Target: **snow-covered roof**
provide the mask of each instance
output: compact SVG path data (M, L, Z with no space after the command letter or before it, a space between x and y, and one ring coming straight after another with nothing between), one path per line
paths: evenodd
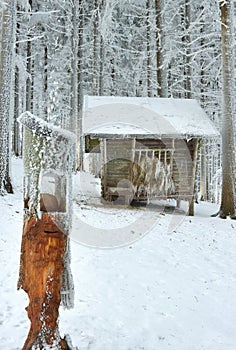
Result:
M190 99L157 98L143 97L128 97L106 96L85 96L83 108L83 135L89 134L93 136L102 137L117 137L134 136L151 137L152 135L156 137L179 137L183 138L200 137L215 137L221 135L196 100Z

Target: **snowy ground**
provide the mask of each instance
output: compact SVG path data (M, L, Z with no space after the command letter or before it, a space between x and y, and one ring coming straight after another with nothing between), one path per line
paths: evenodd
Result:
M60 328L62 333L68 333L79 350L236 350L236 273L235 266L236 238L236 222L208 217L217 210L217 206L207 203L202 203L196 206L196 216L192 218L186 217L179 212L142 208L133 209L101 206L97 181L86 176L87 184L82 186L83 202L78 203L78 194L81 190L76 186L74 191L77 202L74 207L74 226L72 234L72 268L75 285L75 306L73 310L60 310ZM29 323L24 309L28 303L26 293L16 290L22 225L21 160L14 160L13 176L15 187L15 194L0 198L1 221L0 226L0 261L1 265L0 284L0 349L14 350L21 349L28 332ZM87 229L101 235L101 231L111 232L106 241L91 239L87 240L86 235L77 233L79 229ZM122 233L122 241L112 240L112 235ZM138 228L146 229L146 235L135 235ZM148 223L145 227L145 217ZM105 245L111 248L104 249Z

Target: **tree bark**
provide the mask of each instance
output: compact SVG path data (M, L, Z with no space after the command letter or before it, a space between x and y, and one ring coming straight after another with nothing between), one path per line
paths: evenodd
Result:
M83 88L82 83L83 79L82 70L82 66L83 56L82 52L83 38L83 28L84 22L83 18L84 16L83 9L83 5L81 0L78 1L78 4L75 0L75 6L78 6L78 9L76 9L76 13L78 10L78 41L77 64L77 113L78 117L77 124L77 165L78 169L82 169L83 164L82 155L82 144L81 140L82 130L82 108L83 92L82 94Z
M183 21L184 27L184 35L182 39L184 46L185 55L184 56L184 82L185 98L191 99L190 98L192 97L191 78L191 62L190 55L191 51L190 44L190 36L189 32L190 22L191 11L190 4L190 0L185 0L184 7Z
M220 217L225 218L228 216L235 218L235 157L234 132L234 124L233 120L234 110L234 65L233 42L233 18L232 14L233 8L233 1L229 0L225 0L220 2L222 27L221 27L222 39L221 37L222 45L222 80L223 90L222 94L223 102L223 115L222 138L222 192L220 212Z
M162 13L163 9L163 0L155 0L156 20L156 62L157 68L156 66L157 72L157 93L159 97L168 97L168 88L167 73L167 69L165 68L163 50L164 52L164 40L163 35L164 37L163 24L163 17Z
M147 96L150 97L152 96L151 87L151 50L150 45L151 41L150 24L150 0L146 0L146 39L147 59Z
M15 29L16 3L14 0L7 0L2 7L2 23L1 42L2 44L0 58L0 194L4 195L4 192L13 193L10 176L10 134L11 120L13 112L13 97L12 91L13 87L14 57Z
M94 0L94 18L93 37L93 76L92 87L93 95L98 95L98 68L99 64L98 49L98 13L99 9L97 0Z

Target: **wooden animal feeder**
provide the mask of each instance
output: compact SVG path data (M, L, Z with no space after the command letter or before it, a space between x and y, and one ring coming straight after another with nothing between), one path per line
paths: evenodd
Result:
M180 99L128 97L85 96L83 114L84 162L90 164L90 171L101 177L102 189L102 197L107 201L115 201L122 198L126 204L133 200L162 199L173 198L177 200L187 200L193 204L193 195L197 153L198 141L202 138L219 137L219 133L209 119L203 110L195 100ZM193 215L193 207L189 213Z
M75 135L52 125L35 116L28 112L20 116L20 122L25 126L24 135L24 222L21 253L20 272L18 286L26 291L29 297L29 304L27 310L31 325L27 339L22 350L37 349L43 349L47 346L63 350L70 348L66 339L62 339L59 335L58 324L58 311L60 303L70 309L73 305L73 284L70 269L70 260L69 237L71 222L71 187L72 161L71 156L75 141Z

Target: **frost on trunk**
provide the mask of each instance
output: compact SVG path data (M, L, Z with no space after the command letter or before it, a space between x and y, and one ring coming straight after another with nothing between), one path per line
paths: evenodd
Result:
M161 97L167 97L168 93L167 68L166 70L164 59L164 37L163 18L163 14L164 4L163 0L155 0L156 20L156 52L157 72L158 94Z
M72 208L71 195L73 158L71 154L74 149L75 137L73 133L50 124L28 112L21 115L19 120L24 126L24 219L18 287L26 291L29 297L29 304L27 308L28 316L31 322L29 334L22 350L43 349L48 348L62 350L71 348L68 344L68 340L60 337L58 325L59 308L60 304L67 308L72 308L74 292L72 276L70 269L70 246L69 235L71 227Z
M185 59L184 70L184 84L185 94L186 98L190 98L192 97L191 78L191 61L190 56L191 52L190 41L190 36L189 32L190 26L191 11L190 6L190 2L189 0L185 0L184 9L184 26L185 34L183 37L183 39L185 47L185 54L184 61Z
M13 111L13 83L14 61L15 26L16 18L16 4L15 0L7 0L2 5L2 20L1 43L0 66L0 194L3 194L6 190L9 194L13 192L10 177L10 130Z
M221 11L221 18L222 24L221 28L222 34L222 77L223 95L222 93L223 103L222 144L222 192L220 212L220 217L224 218L228 216L235 217L235 156L234 133L234 124L233 120L234 112L234 99L235 95L234 86L234 63L233 40L233 1L229 0L220 1Z
M75 56L77 56L77 66L74 71L77 72L77 85L75 88L77 91L77 107L76 105L77 111L77 122L76 120L77 128L77 166L79 170L82 165L82 148L81 144L82 126L82 110L83 88L82 84L83 80L82 68L83 54L82 56L83 34L83 28L84 24L83 17L84 17L82 0L77 1L75 0L73 10L73 25L77 25L78 39L76 50L74 53Z
M151 27L150 20L150 0L146 0L146 39L147 61L147 96L150 97L152 96L151 87L151 72L152 68L151 57L151 46L150 48L151 42L151 30L150 25Z

